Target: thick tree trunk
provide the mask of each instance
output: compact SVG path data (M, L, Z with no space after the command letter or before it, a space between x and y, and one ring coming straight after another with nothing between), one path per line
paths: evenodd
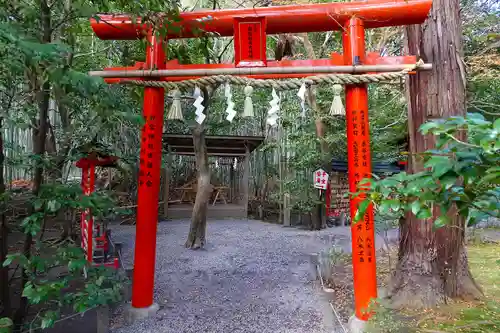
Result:
M206 224L208 204L209 199L214 187L210 184L211 178L208 162L207 150L205 140L204 125L197 125L193 132L193 141L195 153L197 170L197 190L189 234L185 246L189 248L197 249L203 247L205 244Z
M38 106L38 128L33 130L33 143L34 141L33 151L34 155L41 157L45 156L45 148L47 135L48 119L48 114L50 97L51 85L50 81L46 80L36 88L36 99ZM47 44L51 42L52 27L51 20L51 9L46 1L41 1L40 6L42 35L41 42ZM20 328L27 314L29 304L27 298L21 295L19 306L14 316L14 322L16 329ZM41 163L37 163L34 169L33 187L32 191L34 196L38 196L43 180L43 174L44 168ZM31 233L26 233L23 245L23 254L29 259L31 255L33 237ZM28 276L23 269L21 289L22 291L28 281ZM35 212L33 207L30 212L32 214ZM44 66L40 66L42 70L45 70Z
M207 147L205 141L205 124L207 120L205 120L201 125L197 124L193 131L193 141L197 171L197 190L194 207L193 208L192 217L189 234L185 245L187 248L198 249L204 247L206 240L206 225L208 204L213 188L211 184L211 176L208 161ZM210 99L208 91L203 89L205 112L206 115Z
M425 61L433 64L433 72L420 72L410 77L407 84L409 111L408 115L409 129L409 142L411 158L408 165L409 172L417 172L423 168L416 155L436 146L432 136L423 137L418 130L421 124L433 119L465 114L465 73L462 55L461 26L459 14L460 6L459 0L435 0L428 21L419 26L411 26L406 29L408 53L417 55ZM465 246L465 227L464 218L455 213L453 208L448 214L451 219L450 225L435 232L432 228L433 217L426 221L417 220L411 213L400 224L400 235L399 260L396 273L392 282L391 298L395 306L430 307L445 302L447 297L467 299L476 298L482 294L470 273ZM436 206L434 212L435 217L439 212Z

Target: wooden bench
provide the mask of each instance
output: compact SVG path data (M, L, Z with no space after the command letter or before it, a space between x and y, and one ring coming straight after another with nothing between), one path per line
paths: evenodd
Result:
M225 186L215 186L213 192L214 190L215 196L212 205L214 206L218 200L220 200L224 202L224 204L227 204L227 197L226 195L229 190L229 187Z
M177 191L181 191L181 196L179 201L180 203L187 202L194 204L196 196L197 190L197 184L196 180L192 180L184 185L174 189ZM214 199L212 203L213 207L217 202L222 202L227 205L228 201L227 195L230 188L226 186L213 186L213 190L212 194Z

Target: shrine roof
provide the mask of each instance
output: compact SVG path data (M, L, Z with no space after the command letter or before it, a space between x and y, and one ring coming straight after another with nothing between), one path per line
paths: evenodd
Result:
M245 155L247 145L250 153L257 148L263 143L265 138L261 136L214 136L206 135L205 139L207 150L209 156L228 157L234 157L245 156ZM163 135L163 143L166 149L177 155L194 155L193 139L191 134L171 134L167 133Z

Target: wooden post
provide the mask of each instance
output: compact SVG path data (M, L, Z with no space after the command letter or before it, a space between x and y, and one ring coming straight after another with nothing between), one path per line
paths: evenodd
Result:
M243 166L243 177L242 181L243 199L243 203L245 211L245 216L248 217L248 213L249 193L249 157L250 155L248 146L246 143L245 150L245 154Z
M110 329L109 327L110 325L110 311L109 306L105 305L106 306L101 306L96 309L96 333L109 333Z
M170 174L169 169L169 163L167 162L165 166L164 173L164 188L163 195L164 199L163 208L163 215L166 220L168 217L168 212L169 192L169 178Z
M230 198L229 197L231 203L232 203L235 196L235 172L234 165L232 162L230 165L230 194L229 192Z
M288 193L284 193L283 200L283 226L286 227L290 227L291 225L291 218L290 199L290 194Z

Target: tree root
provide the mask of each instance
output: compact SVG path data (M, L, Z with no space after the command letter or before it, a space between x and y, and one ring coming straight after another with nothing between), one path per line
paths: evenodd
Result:
M136 224L136 220L135 217L136 216L125 219L119 223L121 224L119 225L134 225Z
M44 243L51 247L63 245L69 245L67 244L75 245L76 242L69 236L65 237L60 237L50 238L42 241Z
M469 301L481 299L484 295L480 287L473 278L468 267L467 261L467 257L463 251L458 263L458 271L453 274L453 279L449 276L445 278L438 266L438 264L435 258L418 257L407 254L399 261L395 274L392 279L390 289L389 297L392 307L397 308L414 308L418 309L434 307L441 304L446 303L447 299L457 299Z
M189 239L186 241L185 246L187 248L194 250L202 249L204 247L205 243L204 241L201 241L198 237L193 241Z
M420 262L414 258L406 257L399 261L395 274L392 278L388 297L392 307L397 309L406 308L420 309L433 307L445 303L446 299L443 281L439 274L434 274L435 262L429 258L420 258L420 260L429 260L425 262Z

